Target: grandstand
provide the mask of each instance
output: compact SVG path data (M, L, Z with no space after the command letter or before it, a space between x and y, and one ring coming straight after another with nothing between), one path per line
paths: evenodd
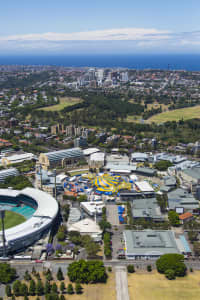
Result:
M23 250L41 238L43 234L47 232L51 227L57 215L58 211L58 206L57 202L53 197L46 193L42 191L32 188L26 188L20 191L7 189L0 189L0 205L3 210L10 210L19 214L23 215L26 219L26 221L14 227L5 230L6 245L7 253L14 253ZM3 252L3 247L2 240L0 240L0 256Z

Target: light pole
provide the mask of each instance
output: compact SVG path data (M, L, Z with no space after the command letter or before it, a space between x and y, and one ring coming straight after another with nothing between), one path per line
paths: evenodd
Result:
M6 257L6 245L5 232L4 224L5 212L6 211L1 208L0 209L0 214L2 225L2 231L3 247L3 257Z
M56 169L54 169L54 174L55 184L55 188L54 186L55 190L54 194L55 196L56 201L57 200L57 196L56 185Z
M41 163L39 169L40 175L40 179L41 185L40 189L41 187L41 190L43 190L42 185L42 168Z

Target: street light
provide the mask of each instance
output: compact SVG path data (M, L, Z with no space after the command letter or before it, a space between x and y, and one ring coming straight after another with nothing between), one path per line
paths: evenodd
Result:
M6 257L6 246L5 231L4 223L5 213L5 209L4 211L1 207L0 209L0 216L2 224L2 231L3 247L3 257Z
M54 189L55 189L54 195L56 200L57 200L57 196L56 185L56 169L54 169L53 172L55 181L55 185Z

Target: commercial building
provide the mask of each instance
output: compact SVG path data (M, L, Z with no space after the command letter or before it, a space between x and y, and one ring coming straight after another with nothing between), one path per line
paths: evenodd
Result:
M125 244L125 254L127 259L158 259L161 255L169 253L181 253L177 245L173 231L167 230L150 230L136 231L126 230L123 232Z
M156 175L156 170L151 168L143 167L138 167L135 171L136 174L144 176L152 177Z
M100 168L104 166L105 157L105 153L101 152L96 152L98 153L94 153L90 155L89 162L89 167L94 168Z
M100 215L102 214L102 210L105 206L104 202L100 201L95 201L97 202L90 201L92 202L82 202L80 203L80 207L84 210L91 216Z
M81 149L79 148L72 148L70 149L62 150L44 153L41 153L39 157L39 165L40 163L42 167L47 170L48 169L59 167L70 167L76 164L79 160L83 158L83 153Z
M188 168L178 172L178 174L181 178L182 179L187 182L191 184L200 184L200 167L196 167L192 168Z
M137 181L133 184L135 184L137 190L139 190L141 192L154 192L154 190L150 184L146 181Z
M73 231L77 231L80 232L81 235L89 235L96 241L101 241L102 237L102 231L97 223L91 219L87 218L71 225L68 229L69 232Z
M175 210L178 208L182 208L184 212L185 211L189 211L192 212L196 209L199 208L199 201L194 198L192 194L188 193L186 190L179 188L177 189L172 191L168 193L168 206L170 210Z
M144 199L134 199L132 202L132 215L134 219L138 219L142 218L146 220L151 220L156 222L160 222L164 221L164 217L161 213L161 211L156 199L157 198L146 198Z
M81 213L79 209L75 207L71 207L70 210L68 218L67 225L68 227L77 222L80 221L81 217Z

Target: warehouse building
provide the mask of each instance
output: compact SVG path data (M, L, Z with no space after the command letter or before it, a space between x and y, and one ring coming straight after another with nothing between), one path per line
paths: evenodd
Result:
M39 157L39 162L43 168L47 170L48 169L59 167L71 167L76 164L79 160L83 158L83 153L81 149L79 148L72 148L70 149L62 150L45 153L41 153Z
M12 164L15 164L23 162L29 160L36 159L35 155L31 153L24 153L22 154L17 154L5 157L2 158L2 165L5 166Z

